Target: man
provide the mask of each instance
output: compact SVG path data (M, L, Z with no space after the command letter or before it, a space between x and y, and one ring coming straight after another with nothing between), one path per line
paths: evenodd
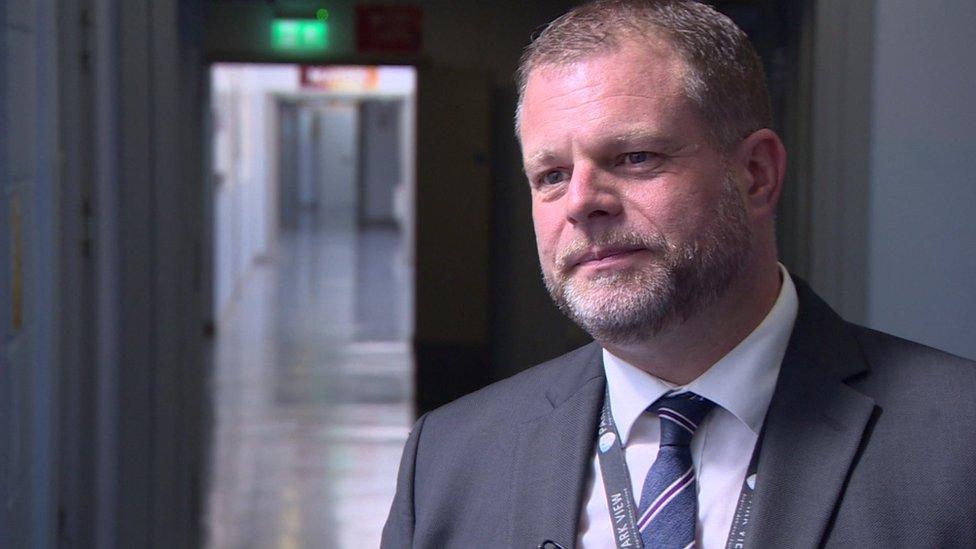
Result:
M581 6L553 22L526 50L521 67L517 124L531 192L536 238L545 283L557 305L594 337L594 343L463 398L419 419L405 447L396 496L383 536L383 547L955 547L976 546L976 366L965 360L844 322L777 262L773 219L787 161L783 145L773 130L760 61L741 30L711 8L694 2L605 0Z

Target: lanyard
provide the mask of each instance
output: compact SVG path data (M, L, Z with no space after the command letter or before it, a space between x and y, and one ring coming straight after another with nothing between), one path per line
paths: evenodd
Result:
M618 549L644 549L636 524L637 508L636 499L632 493L630 478L617 429L612 416L610 405L609 390L606 390L598 434L598 456L605 489L615 542ZM725 549L744 549L747 530L751 520L752 508L759 451L762 438L761 434L755 446L739 496Z

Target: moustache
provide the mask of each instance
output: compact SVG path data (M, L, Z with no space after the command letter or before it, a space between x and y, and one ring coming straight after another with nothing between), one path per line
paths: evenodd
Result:
M653 252L661 252L667 248L667 240L659 233L646 234L631 230L619 230L603 233L594 237L587 236L578 238L569 243L558 253L555 265L557 271L563 273L574 266L578 259L593 248L609 248L614 247L643 248Z

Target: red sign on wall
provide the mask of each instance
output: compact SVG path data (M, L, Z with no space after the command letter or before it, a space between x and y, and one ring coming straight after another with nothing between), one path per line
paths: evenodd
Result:
M417 53L421 50L422 27L422 9L418 6L380 6L360 5L356 7L357 13L357 41L359 51L369 53Z

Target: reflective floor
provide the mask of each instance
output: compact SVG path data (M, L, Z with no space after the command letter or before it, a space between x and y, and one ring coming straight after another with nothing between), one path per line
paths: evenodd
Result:
M282 236L275 262L256 266L219 325L215 361L215 437L207 516L209 548L378 548L382 526L393 496L398 459L412 422L411 360L408 341L409 279L397 231L388 228L357 232L348 226L310 227Z

